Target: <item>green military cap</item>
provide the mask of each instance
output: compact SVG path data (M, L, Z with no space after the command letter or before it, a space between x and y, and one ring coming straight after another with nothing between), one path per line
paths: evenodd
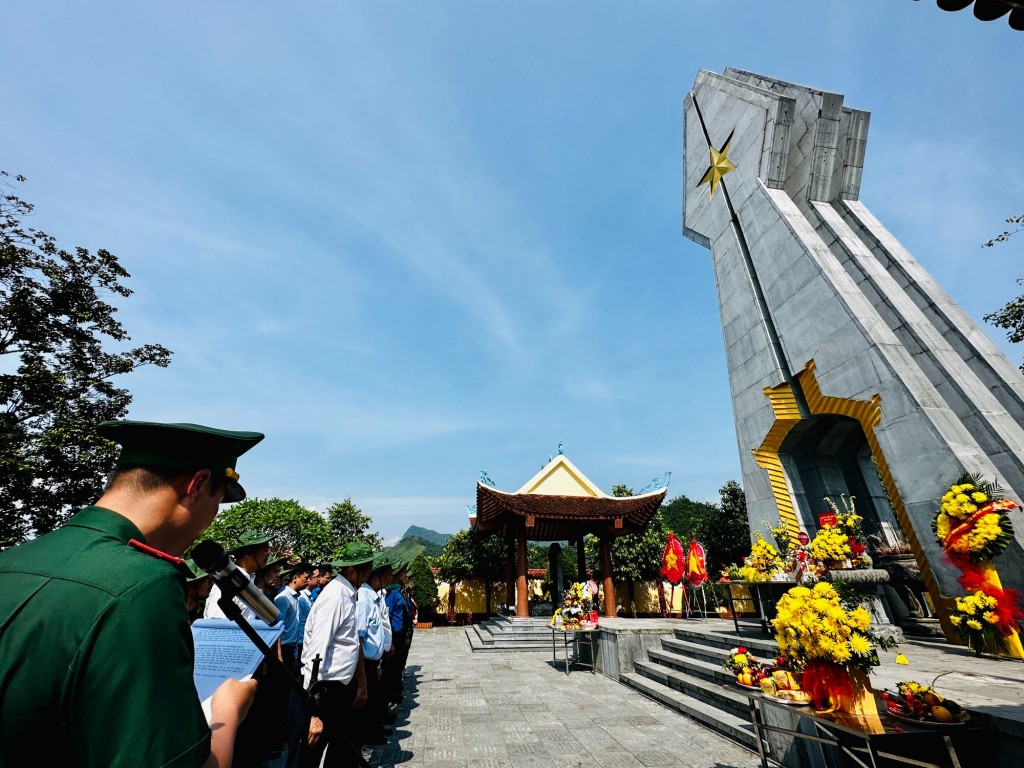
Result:
M260 572L264 572L269 570L275 567L280 567L288 563L290 558L286 557L281 557L269 562L261 569L259 569Z
M239 535L236 546L230 550L230 554L236 556L245 550L265 545L270 543L272 538L256 530L246 530ZM287 561L286 557L283 561Z
M375 558L373 562L372 571L370 572L375 572L389 567L393 567L394 563L391 554L384 552L380 552Z
M192 575L186 575L186 582L192 582L211 577L205 572L199 568L195 561L190 558L184 561L181 565L182 571L186 570Z
M116 466L151 466L185 470L208 469L216 476L226 476L228 480L224 503L236 502L245 498L245 491L238 482L239 476L235 469L237 458L264 439L263 433L222 430L189 423L163 423L117 420L101 422L97 428L98 434L120 444L122 449Z
M375 553L368 545L363 542L355 541L347 544L343 549L339 559L330 564L336 568L340 568L372 563L378 553Z

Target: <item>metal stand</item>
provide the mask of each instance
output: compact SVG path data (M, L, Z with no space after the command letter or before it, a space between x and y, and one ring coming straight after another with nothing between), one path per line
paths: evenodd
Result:
M596 674L596 657L593 636L597 629L564 630L552 628L552 638L553 666L557 664L557 650L556 633L562 634L561 643L564 655L565 673L567 676L572 665L589 666L592 674ZM580 644L587 644L590 650L590 664L580 661L581 653ZM573 648L572 661L570 658L568 648L571 644Z
M783 704L778 704L744 693L748 701L750 718L755 736L758 755L762 768L772 768L785 765L771 756L769 749L768 734L774 732L805 741L818 743L836 748L850 761L860 768L877 768L881 760L889 761L924 768L948 768L942 764L923 760L892 752L890 747L884 750L878 748L872 734L829 722L803 711L797 711ZM815 731L813 735L791 728L769 725L764 720L762 709L765 705L782 708L811 721ZM961 768L961 760L947 732L918 730L913 736L940 738L951 768ZM847 744L838 737L842 733L849 739L860 739L861 746Z
M300 681L283 663L243 616L241 610L233 599L240 594L241 589L227 581L216 580L222 594L217 602L226 616L233 621L262 653L269 667L276 674L283 675L291 689L297 693L302 701L307 733L310 719L314 714L315 702L314 696L319 674L320 655L315 658L309 690L305 689ZM318 711L315 715L320 718L329 734L331 743L335 743L353 753L356 757L359 768L370 768L369 764L362 756L361 750L357 749L338 728L323 717Z

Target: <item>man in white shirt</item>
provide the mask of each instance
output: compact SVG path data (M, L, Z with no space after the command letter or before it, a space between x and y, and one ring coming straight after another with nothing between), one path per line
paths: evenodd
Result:
M242 533L239 537L239 545L230 551L236 566L248 576L250 583L254 580L256 571L266 566L270 550L270 538L254 530L249 530ZM215 584L212 588L206 602L204 610L204 618L211 619L228 619L218 604L221 593L220 587ZM236 597L234 601L241 610L244 618L251 623L258 618L257 614L243 602L240 598Z
M371 569L375 553L363 542L351 542L343 549L341 559L333 564L340 574L323 588L308 615L303 640L301 667L304 685L308 688L315 657L320 656L317 715L310 718L307 743L313 750L313 765L318 764L318 752L326 742L327 749L323 764L324 768L335 768L357 764L362 744L356 713L366 702L367 690L362 657L362 645L357 628L356 605L357 600L356 585L364 583ZM331 743L332 732L343 736L348 743ZM328 721L329 727L325 729L324 720ZM287 763L292 766L292 754Z

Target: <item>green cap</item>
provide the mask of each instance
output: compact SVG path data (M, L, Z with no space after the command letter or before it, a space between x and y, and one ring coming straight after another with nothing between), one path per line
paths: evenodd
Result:
M363 542L355 541L347 544L343 549L339 559L330 563L336 568L340 568L360 565L372 562L377 555L368 545Z
M382 552L378 554L376 558L374 559L371 573L388 568L394 568L394 562L390 554Z
M190 575L186 575L186 582L192 582L211 577L205 572L199 568L195 561L190 558L184 561L180 567L183 572L187 570Z
M281 557L269 562L261 569L259 569L260 572L264 572L269 570L275 567L280 567L288 563L290 558L286 557Z
M246 530L239 535L236 546L229 551L231 555L236 556L248 549L259 547L270 543L272 538L256 530Z
M226 476L228 480L224 503L230 503L245 499L245 491L238 482L239 476L235 470L237 458L264 439L263 433L222 430L189 423L161 423L118 420L101 422L97 427L98 434L123 446L116 466L151 466L185 470L208 469L216 476Z

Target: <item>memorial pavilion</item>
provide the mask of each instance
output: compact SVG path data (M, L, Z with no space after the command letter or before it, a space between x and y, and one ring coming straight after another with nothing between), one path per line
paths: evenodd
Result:
M514 493L497 490L485 471L478 482L475 514L470 517L470 528L485 536L500 535L511 544L506 565L507 603L516 603L516 617L529 617L527 551L527 541L568 541L576 544L580 575L585 574L584 538L588 533L599 537L601 570L603 576L604 614L613 618L617 613L611 561L611 540L619 536L642 531L660 507L666 494L670 473L654 481L633 497L615 497L604 493L579 470L560 450L558 455Z

